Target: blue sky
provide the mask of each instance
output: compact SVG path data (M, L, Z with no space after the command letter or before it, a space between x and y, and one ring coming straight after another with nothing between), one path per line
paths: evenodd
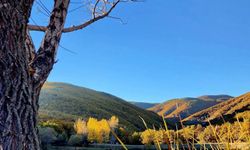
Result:
M55 66L48 80L49 81L55 81L66 82L110 93L126 100L153 102L158 102L173 98L198 96L208 94L227 94L236 96L244 93L250 91L250 17L250 0L151 0L147 0L143 3L122 3L111 15L122 18L126 24L124 25L117 20L108 18L95 23L83 30L72 33L64 34L61 41L61 45L77 53L73 54L59 47L58 58L58 62ZM82 8L69 14L69 18L67 21L67 26L79 23L86 17L86 9ZM38 10L36 4L33 10L32 18L39 24L46 24L47 20ZM38 46L42 37L42 33L32 32L35 44ZM72 4L71 9L78 7L76 4ZM50 4L45 5L50 8Z

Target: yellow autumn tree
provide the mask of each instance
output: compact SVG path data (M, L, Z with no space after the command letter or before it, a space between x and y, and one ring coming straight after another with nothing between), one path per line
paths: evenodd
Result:
M87 125L88 133L88 139L90 142L94 142L95 141L99 143L108 142L110 133L110 128L107 120L105 119L103 119L99 121L95 118L89 118Z
M108 122L111 129L113 130L118 127L119 121L118 117L114 116L112 116L109 120Z
M96 118L92 118L90 117L87 123L88 136L88 140L91 142L93 142L97 139L96 135L96 131L98 124L98 122Z
M112 116L109 120L103 119L99 121L95 118L89 117L87 124L84 120L80 119L77 119L74 124L74 128L76 132L78 135L82 135L87 134L88 138L88 141L93 142L103 143L104 142L108 142L110 137L110 131L118 127L119 120L116 116Z
M99 128L97 136L98 137L97 140L99 143L107 142L109 141L110 129L108 122L106 119L102 119L102 120L98 122L98 127L99 125L98 130Z
M77 134L82 135L87 134L87 129L86 122L83 120L79 118L79 119L76 120L74 124L74 128Z

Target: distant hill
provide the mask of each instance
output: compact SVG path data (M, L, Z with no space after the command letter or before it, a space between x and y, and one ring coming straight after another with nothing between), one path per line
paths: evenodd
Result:
M197 98L205 101L217 101L221 102L227 100L234 97L227 95L203 95L205 96L201 96Z
M147 109L152 107L160 103L152 103L140 102L136 102L130 101L130 103L138 107L143 109Z
M166 118L171 119L177 119L179 115L180 115L182 119L183 119L193 114L202 110L210 107L225 101L233 97L226 95L205 95L207 96L203 96L196 98L191 98L191 97L176 99L169 100L163 103L156 105L151 108L147 109L160 114L158 115L162 115Z
M213 123L218 123L223 121L232 121L232 120L237 113L246 112L250 113L250 92L235 98L233 98L227 101L225 101L214 106L210 107L206 109L196 113L184 119L185 122L194 123L199 123L211 121Z
M139 130L140 129L144 129L143 123L139 117L140 115L146 121L148 125L154 125L158 126L163 121L157 114L137 107L119 98L104 92L100 92L86 88L64 83L46 83L43 87L41 92L40 99L39 118L40 120L55 119L65 120L69 121L73 121L77 118L81 117L82 118L94 117L99 118L104 118L109 119L112 115L116 115L119 119L121 124L131 129Z

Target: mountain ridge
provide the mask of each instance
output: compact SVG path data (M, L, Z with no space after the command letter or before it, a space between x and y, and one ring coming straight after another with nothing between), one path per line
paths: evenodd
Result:
M185 119L183 121L191 123L202 123L210 121L215 122L220 122L220 120L227 121L229 121L234 118L235 115L239 112L249 111L250 109L250 92L246 93L237 97L233 98L208 108L193 114Z
M129 101L128 102L136 106L141 108L146 109L150 108L160 103L155 103L143 102Z
M203 95L205 96L200 96L196 98L190 97L181 98L173 99L166 101L153 107L148 109L149 110L157 113L162 116L162 115L166 118L177 118L180 116L181 118L185 118L195 113L212 106L229 99L233 97L232 96L226 95Z

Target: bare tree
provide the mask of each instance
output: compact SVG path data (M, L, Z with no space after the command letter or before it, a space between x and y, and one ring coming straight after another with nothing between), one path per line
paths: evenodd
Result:
M92 8L92 14L89 20L81 24L65 28L64 26L70 3L70 0L54 0L54 5L50 15L48 26L40 26L36 24L32 25L28 23L33 5L34 0L0 0L0 149L9 150L39 150L39 143L37 126L38 101L41 88L45 82L54 65L57 52L62 33L80 30L99 20L109 16L113 9L121 2L127 2L127 0L90 0ZM41 31L45 33L44 37L38 50L36 50L29 32L30 30Z

